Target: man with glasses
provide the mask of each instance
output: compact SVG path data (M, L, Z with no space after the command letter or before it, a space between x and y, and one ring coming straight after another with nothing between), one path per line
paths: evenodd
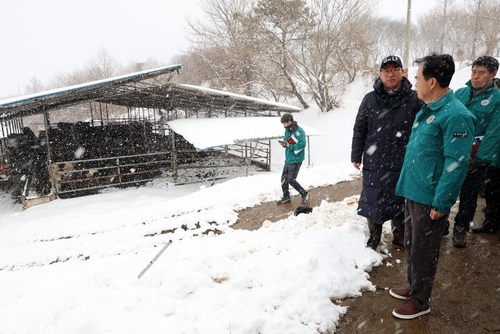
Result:
M382 60L380 67L380 75L375 81L372 92L366 94L359 108L354 125L351 152L351 161L354 167L359 170L362 164L363 182L357 213L367 219L370 234L367 244L369 248L376 249L380 243L383 223L391 219L393 236L392 247L404 249L404 198L395 195L395 188L402 166L406 148L415 116L420 109L422 104L419 100L415 91L411 89L412 85L404 75L402 62L399 56L391 55Z
M457 90L455 95L477 118L475 134L475 142L471 154L469 169L459 194L459 209L455 219L452 242L455 247L467 247L466 234L469 230L470 223L473 219L477 206L477 198L488 168L488 179L485 187L490 190L485 192L486 205L485 220L482 226L472 228L473 233L492 233L500 229L500 204L495 194L497 190L491 188L492 182L499 179L498 173L500 166L500 159L498 149L500 142L500 92L496 87L495 77L499 67L498 59L488 56L481 56L472 63L471 79L466 83L466 87Z

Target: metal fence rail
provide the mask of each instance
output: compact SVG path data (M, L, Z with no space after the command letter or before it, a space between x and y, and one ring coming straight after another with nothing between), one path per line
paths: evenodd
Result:
M98 190L109 187L122 187L143 184L163 175L169 175L176 179L180 170L211 169L210 176L214 181L218 176L218 170L225 168L238 166L243 167L255 163L264 169L268 169L270 156L269 150L265 148L258 148L246 145L235 145L222 147L208 151L182 150L120 156L97 159L88 159L53 162L50 167L50 176L54 189L54 193L63 198L72 193L74 194L83 192L94 193Z

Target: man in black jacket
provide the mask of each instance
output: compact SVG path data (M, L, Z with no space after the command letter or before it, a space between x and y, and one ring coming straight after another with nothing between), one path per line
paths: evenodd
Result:
M382 226L385 221L391 220L393 235L393 246L397 248L404 248L404 198L395 195L395 189L402 166L415 115L421 108L422 104L408 79L404 76L402 61L398 56L392 55L383 59L380 68L380 75L373 84L374 90L365 96L359 108L354 125L351 152L351 161L356 169L360 169L362 164L363 182L363 187L359 201L358 214L367 218L370 234L366 246L376 249L380 243L382 231Z

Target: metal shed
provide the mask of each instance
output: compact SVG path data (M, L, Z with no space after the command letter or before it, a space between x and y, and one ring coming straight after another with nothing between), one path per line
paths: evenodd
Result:
M302 109L293 106L204 87L174 83L171 78L179 74L182 64L164 67L0 101L0 154L2 158L1 174L10 173L6 183L17 186L18 195L23 203L48 201L54 198L75 196L91 193L105 187L135 185L143 183L165 173L176 178L180 169L199 168L215 168L221 165L221 155L239 157L246 164L252 159L269 167L270 139L261 140L258 136L206 150L198 149L170 128L169 122L176 119L241 117L254 116L265 117L278 116L284 112L297 112ZM51 122L52 112L71 114L84 109L89 116L83 121L73 122ZM24 119L33 115L43 115L43 124L38 136L24 126ZM250 156L248 148L250 141L256 144ZM257 144L261 153L254 155ZM205 161L195 165L194 161ZM115 116L118 109L120 117Z

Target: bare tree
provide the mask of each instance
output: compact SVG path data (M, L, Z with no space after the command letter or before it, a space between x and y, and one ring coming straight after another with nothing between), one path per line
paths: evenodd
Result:
M153 57L149 57L146 61L140 62L134 62L127 65L123 66L116 65L114 73L114 75L126 74L136 72L142 71L150 69L157 68L161 66L161 64L157 59Z
M207 0L203 5L205 16L204 21L188 21L191 32L192 49L186 57L176 57L188 65L182 72L194 74L192 78L220 89L235 89L248 95L253 95L253 88L256 64L254 60L257 45L251 23L247 18L253 7L253 1L237 0ZM200 69L203 74L203 78L200 77Z
M440 41L439 53L444 53L445 47L445 41L447 37L447 32L449 29L448 24L449 20L448 13L450 9L450 5L452 5L454 1L455 0L443 0L441 1L440 16L441 27L440 32L441 32Z
M312 28L314 23L308 7L305 1L301 0L260 0L255 8L256 20L260 25L259 36L266 48L262 51L266 52L268 59L278 67L281 73L290 86L292 92L304 108L308 108L308 104L294 77L293 55L293 51L300 48L300 46L308 38L310 29Z
M365 32L365 38L368 42L370 51L365 56L366 58L364 62L366 65L366 70L372 71L376 69L378 70L378 66L383 58L389 55L404 55L405 36L401 32L405 30L405 25L404 21L400 20L399 21L382 17L375 18L375 17L370 20L366 20L363 25ZM412 26L411 36L415 36L415 32L416 26ZM410 59L407 60L411 63Z
M117 68L117 63L113 56L105 49L103 48L98 51L98 52L88 63L86 67L86 80L91 81L108 78L113 76L116 72Z
M496 50L498 49L498 44L500 40L500 0L470 0L470 5L467 12L470 17L472 18L471 31L473 37L471 55L474 58L483 54L494 55Z
M370 43L365 32L365 24L370 22L370 1L346 0L315 0L310 3L315 25L308 32L307 38L302 41L300 52L292 59L297 75L306 86L308 92L321 111L328 111L337 105L347 83L352 82L360 69L364 69L371 52Z
M424 16L419 20L420 33L418 39L419 40L417 49L421 52L428 52L432 51L450 53L458 60L473 59L480 55L485 54L494 55L498 50L498 46L500 35L500 27L499 23L500 11L500 0L469 0L465 2L463 7L460 7L458 1L446 0L441 0L439 10Z
M94 57L89 60L83 69L76 69L70 73L57 75L51 82L50 87L52 88L56 88L73 85L108 78L117 74L117 71L120 66L118 64L114 59L105 49L101 49Z
M74 85L86 82L87 81L85 71L81 69L77 69L73 71L73 72L65 74L59 74L54 77L51 82L49 86L52 88L56 88Z
M31 94L43 91L45 88L41 81L37 78L39 77L32 77L30 80L29 84L25 87L24 92L25 90L25 94Z

